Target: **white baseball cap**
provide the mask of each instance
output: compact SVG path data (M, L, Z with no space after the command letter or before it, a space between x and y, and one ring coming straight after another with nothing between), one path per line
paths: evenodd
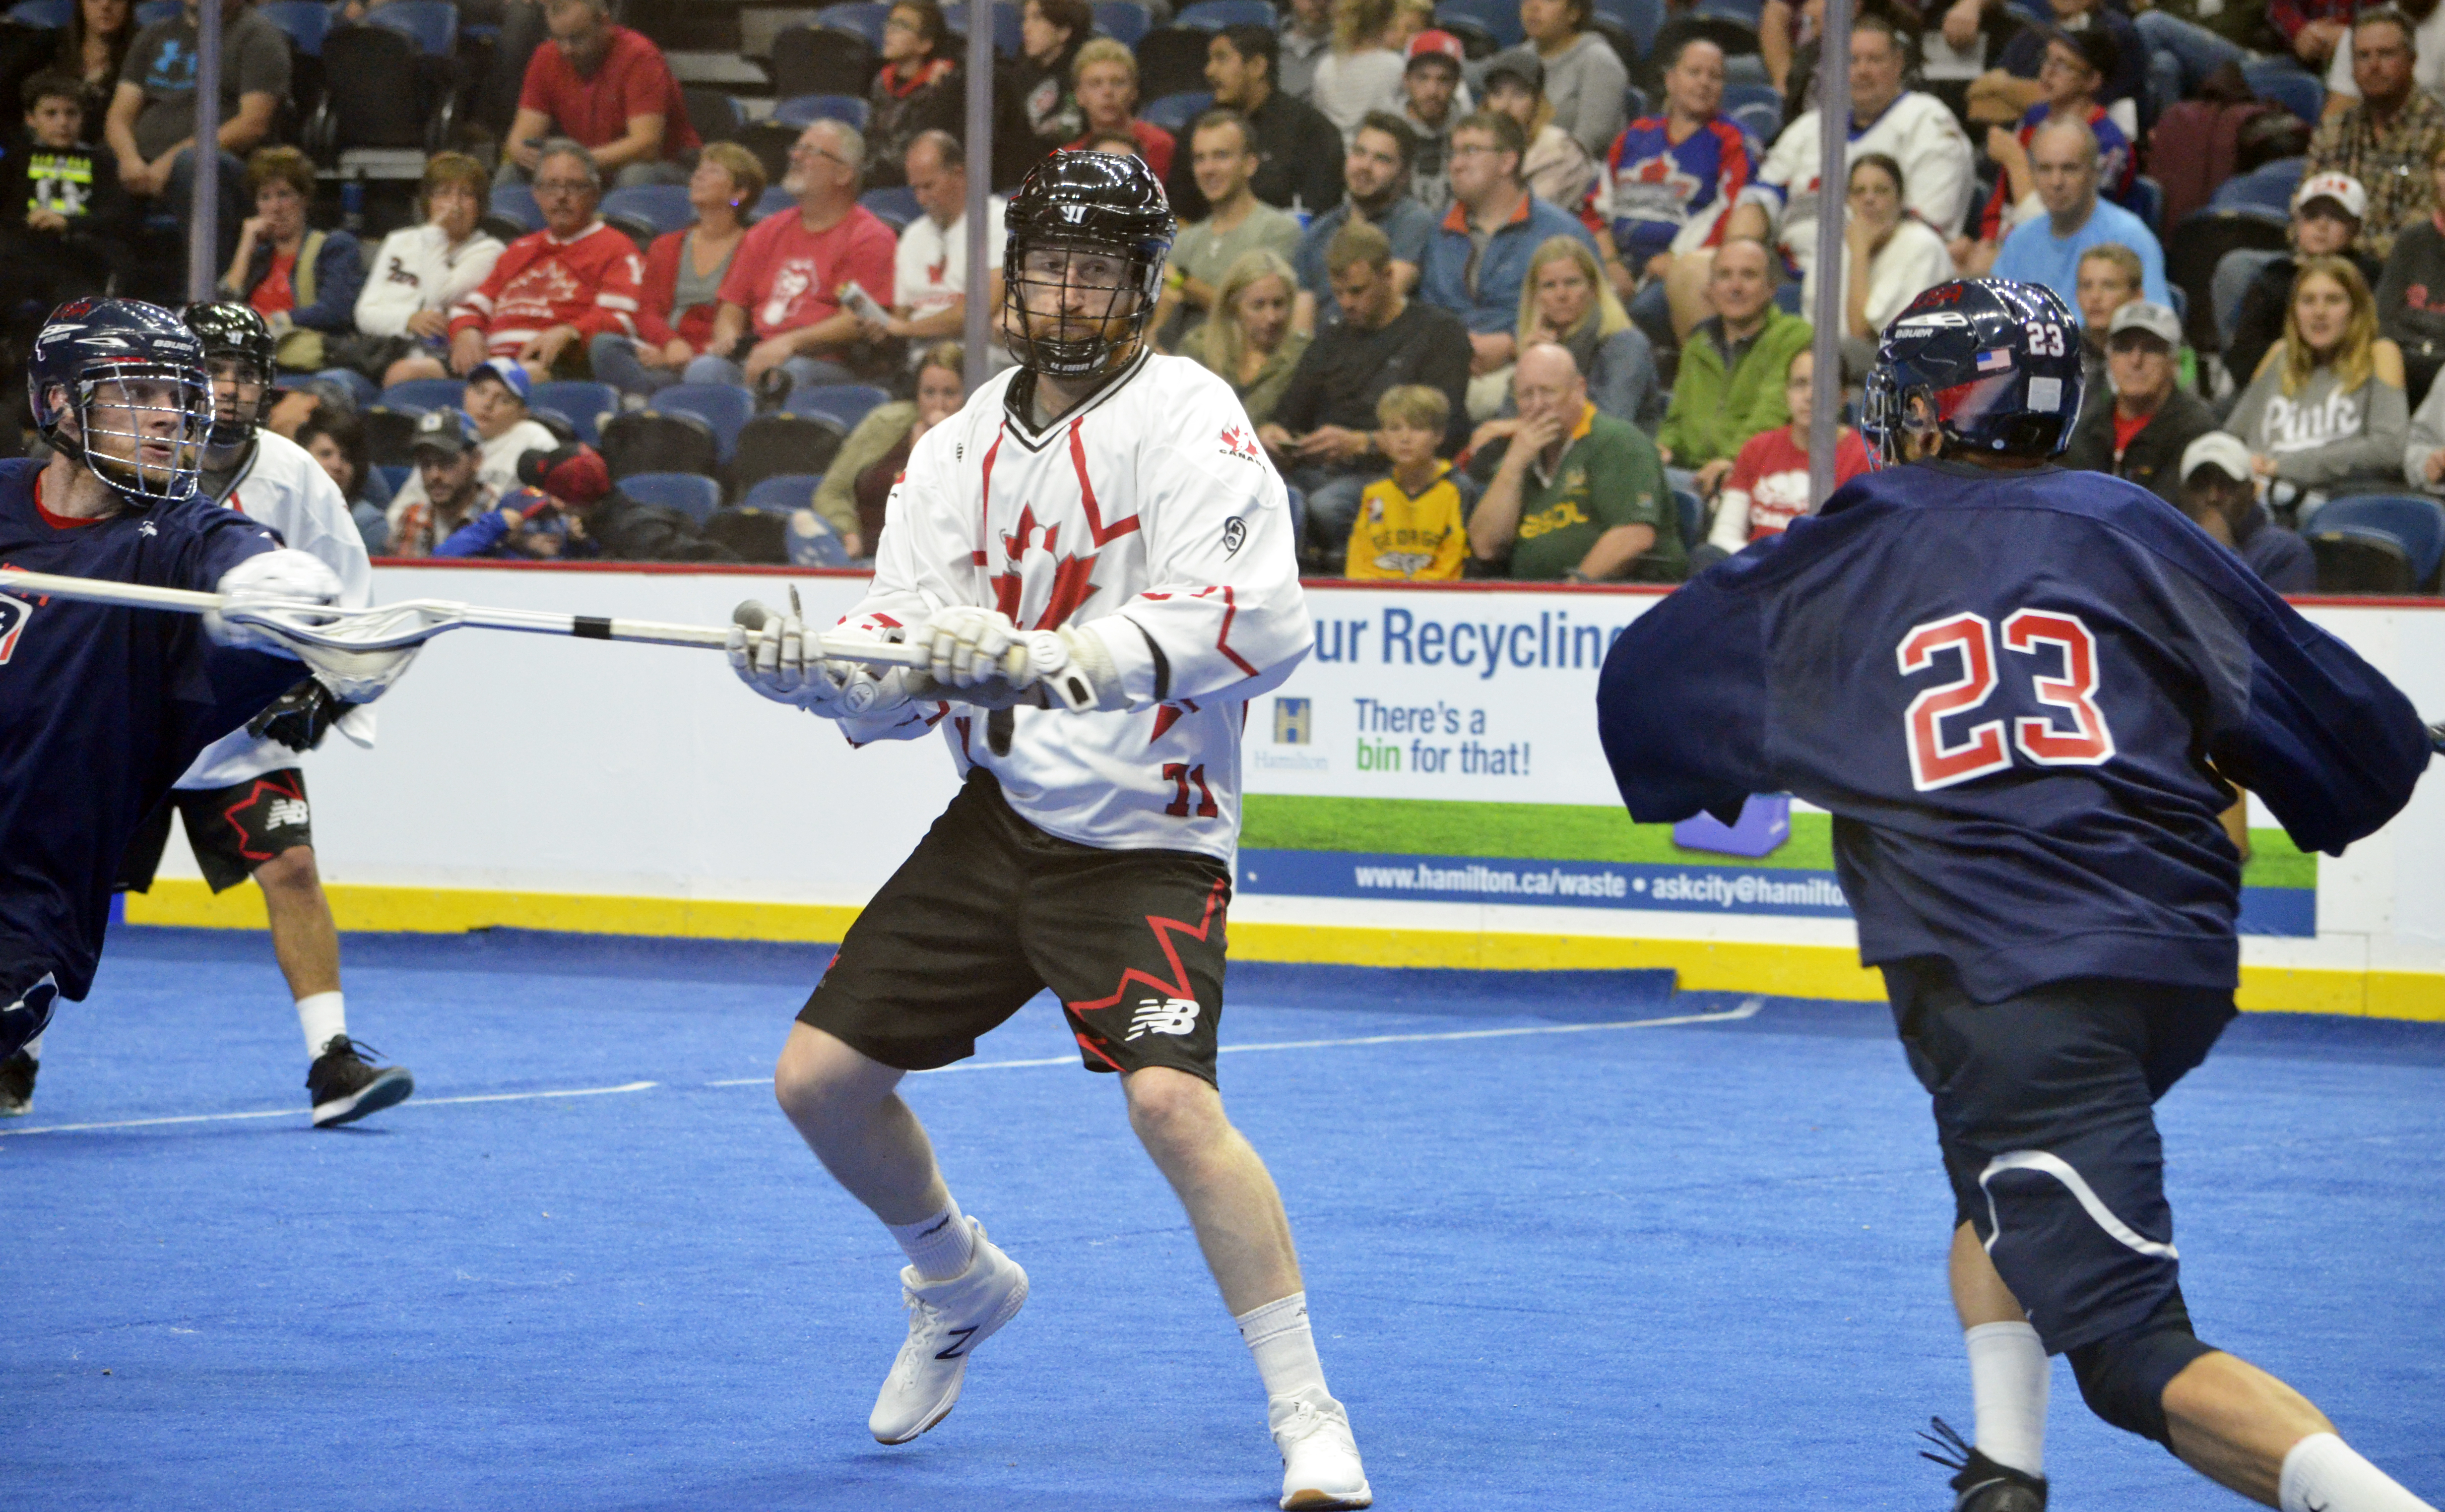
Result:
M2291 208L2296 214L2314 198L2333 199L2355 220L2365 219L2368 200L2366 190L2357 178L2340 172L2325 172L2307 177L2300 184L2291 199Z
M2179 464L2179 475L2185 481L2200 467L2212 465L2231 479L2246 481L2253 478L2249 450L2240 439L2227 432L2209 431L2192 441L2185 450Z
M2156 337L2172 347L2178 348L2181 344L2181 325L2174 310L2163 305L2145 300L2135 300L2116 309L2109 323L2108 340L2127 330L2137 329Z

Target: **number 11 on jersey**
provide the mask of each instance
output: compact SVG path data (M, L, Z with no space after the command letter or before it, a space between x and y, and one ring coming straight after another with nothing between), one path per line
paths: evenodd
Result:
M1904 713L1905 735L1914 788L1922 792L1936 791L2012 767L2002 718L1976 723L1950 743L1945 739L1943 720L1984 706L2002 681L1994 627L1986 617L1967 611L1912 627L1895 648L1899 670L1905 677L1932 670L1939 654L1950 651L1958 657L1960 677L1919 691ZM2094 702L2100 678L2096 638L2078 615L2022 607L2003 622L2002 649L2060 663L2060 676L2050 676L2032 665L2027 672L2035 700L2057 714L2013 719L2011 742L2023 757L2037 765L2099 765L2113 757L2116 747L2102 710Z

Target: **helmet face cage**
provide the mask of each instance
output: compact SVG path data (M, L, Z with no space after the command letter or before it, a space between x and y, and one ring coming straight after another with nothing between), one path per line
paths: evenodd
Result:
M204 345L207 371L225 362L236 364L236 381L255 383L258 394L251 408L220 414L217 392L212 394L211 445L227 451L244 445L270 418L277 367L276 340L259 312L235 301L191 304L181 311L181 319Z
M1092 378L1111 370L1139 345L1159 297L1164 256L1084 236L1021 235L1012 236L1005 254L1004 344L1013 360L1028 369L1063 379ZM1124 273L1110 286L1077 284L1073 271L1082 257L1104 257L1120 264ZM1032 252L1066 252L1059 280L1034 277L1027 268ZM1033 323L1082 331L1074 336L1038 335ZM1030 314L1030 293L1054 312Z
M75 411L81 440L76 449L84 463L130 502L144 506L185 502L196 495L212 401L209 380L201 370L142 361L92 365L81 375L75 386ZM140 403L132 386L139 383L170 384L175 404ZM170 444L170 457L159 462L144 459L145 444L164 440ZM130 418L123 427L98 424L98 412L117 409ZM156 415L174 418L167 436L154 433L146 422ZM107 439L126 439L130 456L122 457L102 443Z

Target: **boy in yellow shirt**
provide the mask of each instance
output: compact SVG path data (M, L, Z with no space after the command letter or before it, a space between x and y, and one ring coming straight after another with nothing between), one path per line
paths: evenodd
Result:
M1441 390L1424 385L1400 385L1388 390L1378 401L1378 446L1392 463L1391 476L1372 482L1364 490L1349 542L1345 577L1352 579L1425 581L1459 579L1466 548L1463 502L1450 464L1436 457L1448 415L1448 400Z

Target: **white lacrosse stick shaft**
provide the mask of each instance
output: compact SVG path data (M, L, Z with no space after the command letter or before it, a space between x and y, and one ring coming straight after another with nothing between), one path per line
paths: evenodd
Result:
M726 648L731 628L534 610L483 607L451 601L415 600L354 609L302 601L255 601L233 610L221 594L0 568L0 591L192 614L218 613L233 622L261 625L296 644L338 651L401 650L451 629L466 627L712 649ZM821 654L828 660L871 664L924 666L930 658L923 647L835 632L819 637Z

